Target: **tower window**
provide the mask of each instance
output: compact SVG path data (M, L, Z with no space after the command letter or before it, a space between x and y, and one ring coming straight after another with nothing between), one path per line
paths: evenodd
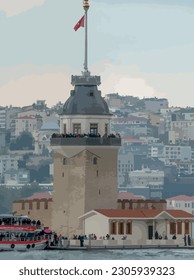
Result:
M91 97L95 95L94 94L91 90L90 95Z
M67 163L66 158L63 158L63 165L66 165Z
M93 159L93 164L96 165L97 163L97 158L95 156Z
M108 135L108 124L105 124L105 134Z
M81 134L81 123L76 123L74 124L73 125L73 134Z
M97 135L98 133L98 124L94 123L91 123L90 126L90 134L94 134Z
M64 124L63 127L63 133L66 134L66 124Z

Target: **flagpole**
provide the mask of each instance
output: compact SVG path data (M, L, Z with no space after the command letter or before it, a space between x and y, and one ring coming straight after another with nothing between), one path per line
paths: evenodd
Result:
M85 24L85 52L84 67L84 75L87 76L90 74L88 70L88 33L87 18L87 13L89 9L89 5L88 1L90 0L83 0L83 7L85 11L84 26Z

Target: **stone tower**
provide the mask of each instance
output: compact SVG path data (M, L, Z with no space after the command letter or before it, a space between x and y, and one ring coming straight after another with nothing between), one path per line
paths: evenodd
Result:
M87 52L85 52L85 57L84 70L80 76L72 76L71 83L74 88L71 92L70 96L64 105L62 114L60 120L60 135L53 135L51 142L52 147L54 151L54 189L53 200L52 223L52 229L59 233L69 237L75 234L81 234L83 230L82 226L79 222L79 217L90 210L99 208L108 209L112 209L117 207L117 159L118 149L121 144L121 138L111 135L110 124L112 116L105 101L102 97L98 87L100 84L100 77L91 75L87 68ZM86 45L87 43L87 11L89 7L88 1L84 1L85 7L85 11Z

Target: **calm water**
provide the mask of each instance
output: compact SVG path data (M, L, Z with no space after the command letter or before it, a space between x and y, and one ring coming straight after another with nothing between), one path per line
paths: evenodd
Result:
M176 249L172 250L162 249L131 249L129 250L105 250L77 251L68 251L64 250L58 251L44 251L22 252L0 252L0 260L90 260L88 259L95 260L112 260L110 259L117 260L130 260L128 259L137 260L161 259L166 260L189 259L194 260L194 249Z

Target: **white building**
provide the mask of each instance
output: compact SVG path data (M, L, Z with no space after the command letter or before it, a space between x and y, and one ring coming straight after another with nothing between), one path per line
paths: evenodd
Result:
M130 172L129 175L129 182L130 187L142 187L151 186L156 187L165 185L164 184L164 171L154 170L147 169L144 169L140 170L135 170Z
M0 129L6 129L6 109L0 109Z
M178 120L176 121L171 121L170 126L170 130L175 132L175 140L186 139L194 140L194 120Z
M34 132L35 144L35 154L43 154L46 149L50 152L51 151L50 140L53 133L59 133L59 129L60 130L58 123L57 125L57 122L45 122L40 129L40 130L35 133Z
M165 145L164 148L164 156L166 160L166 163L179 161L182 162L190 162L191 160L192 155L191 150L191 146L187 146L173 145Z
M144 98L143 101L144 102L146 111L158 112L162 109L164 109L168 108L168 100L164 98L158 98L154 97L156 98Z
M10 170L11 169L19 170L18 169L18 163L19 157L8 155L0 155L0 177L2 178L5 172Z
M98 209L86 213L79 218L83 225L84 230L83 234L88 235L95 233L98 239L101 239L101 244L97 245L102 245L104 241L103 239L108 233L113 245L171 245L175 244L180 245L184 245L183 236L186 234L192 235L192 229L191 224L194 220L194 216L191 214L184 211L176 210L167 210L135 209L131 210L111 209ZM162 238L158 240L155 235L156 230ZM173 240L172 238L175 233L177 239ZM112 241L113 237L115 241Z
M126 187L128 182L129 175L129 171L130 172L134 170L134 158L133 153L128 151L129 152L122 151L122 153L119 153L118 160L118 187Z
M20 135L23 132L28 132L33 134L34 132L40 128L42 123L42 119L41 117L29 116L25 116L23 117L17 117L15 120L15 135L16 137Z
M194 196L178 195L180 196L177 196L169 198L166 199L167 203L167 209L172 209L183 210L189 213L194 214Z

